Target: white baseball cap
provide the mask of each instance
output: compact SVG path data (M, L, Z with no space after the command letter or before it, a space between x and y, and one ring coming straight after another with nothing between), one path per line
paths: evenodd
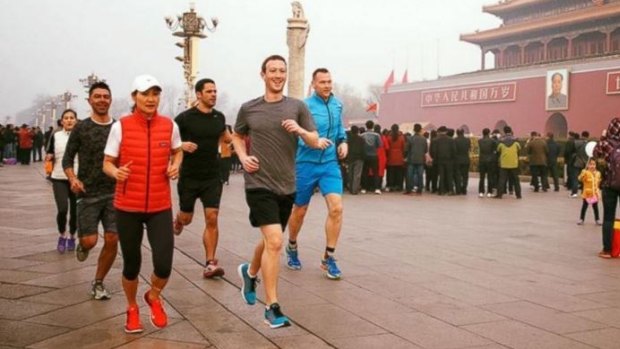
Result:
M161 90L162 90L161 86L157 79L150 75L144 74L145 75L140 75L135 78L133 83L132 90L133 91L144 92L148 90L153 87L157 87Z

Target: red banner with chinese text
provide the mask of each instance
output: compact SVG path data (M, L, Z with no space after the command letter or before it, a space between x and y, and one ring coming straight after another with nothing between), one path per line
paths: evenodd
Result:
M421 95L421 107L438 107L455 105L508 102L516 101L517 82L508 82L506 83L490 84L462 87L447 89L423 91Z

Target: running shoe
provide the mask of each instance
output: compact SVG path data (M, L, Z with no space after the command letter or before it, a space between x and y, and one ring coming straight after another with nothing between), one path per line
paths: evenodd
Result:
M245 263L238 266L238 273L241 278L242 282L241 293L243 300L248 304L253 306L256 302L256 285L259 281L257 277L251 278L249 275L249 263Z
M66 248L67 246L67 251L69 251L71 252L75 250L76 249L75 238L69 238L68 240L67 238L67 243Z
M296 249L292 249L287 245L285 249L287 257L287 266L289 269L296 270L300 270L302 269L302 265L298 257L298 250Z
M269 306L269 308L265 310L265 323L269 325L272 329L283 327L287 327L291 325L289 320L281 311L280 307L278 303L274 303Z
M139 312L139 308L135 306L127 308L126 317L126 324L124 329L126 333L141 333L144 329L141 323Z
M224 269L218 266L218 261L219 260L216 259L209 261L206 266L203 273L204 278L208 278L221 277L225 275Z
M145 302L149 305L151 312L150 320L153 326L160 329L166 327L168 319L167 315L163 306L163 301L160 299L150 300L148 296L150 291L146 291L144 295Z
M89 250L83 248L81 244L78 241L78 244L75 251L76 251L76 257L78 261L82 262L86 260L89 254Z
M326 259L321 259L321 268L326 271L326 275L329 279L336 280L341 278L341 272L336 263L336 259L334 257L330 256Z
M61 236L61 237L58 238L57 249L60 254L64 254L65 253L67 241L68 239Z
M111 298L110 294L102 282L93 281L92 283L92 287L91 294L95 300L106 300Z

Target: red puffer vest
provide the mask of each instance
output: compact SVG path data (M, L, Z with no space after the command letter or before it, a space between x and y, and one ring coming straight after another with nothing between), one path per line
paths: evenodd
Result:
M118 165L121 166L131 161L129 178L123 182L117 182L114 202L114 206L118 209L129 212L138 212L151 213L163 211L171 208L171 194L169 180L166 175L171 153L171 140L173 129L173 124L171 119L156 114L149 120L144 116L135 111L135 113L120 119L122 130L122 138L119 153Z

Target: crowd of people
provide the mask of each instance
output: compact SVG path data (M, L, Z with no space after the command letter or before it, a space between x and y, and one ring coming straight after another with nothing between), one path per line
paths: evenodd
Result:
M38 162L43 161L43 153L49 141L53 128L51 128L44 134L38 126L33 127L23 124L19 127L11 124L0 125L0 167L6 164L14 165L18 163L22 165L28 165L32 162Z
M257 304L256 290L260 273L265 293L264 319L272 329L292 325L278 301L279 258L283 249L287 257L286 266L295 272L302 269L299 238L311 199L317 190L323 196L327 209L325 224L325 249L318 259L326 277L335 281L342 277L335 254L342 226L344 189L354 195L368 193L401 192L407 195L420 195L424 192L442 195L467 195L473 141L460 129L454 130L444 126L426 133L420 124L414 124L413 134L403 133L396 124L388 131L371 121L346 131L342 120L343 104L332 92L332 78L328 69L318 68L312 74L313 94L303 101L285 96L283 91L287 78L287 62L281 55L271 55L262 62L260 72L264 85L264 95L242 104L233 128L227 125L225 115L216 109L218 87L212 79L201 79L195 84L196 104L173 119L158 113L162 85L150 74L135 77L131 94L134 104L130 113L116 120L108 114L113 95L106 82L97 82L90 87L88 101L92 109L89 117L78 122L77 113L69 108L63 112L59 121L60 129L40 137L48 160L54 164L50 179L57 208L58 252L74 251L78 261L85 261L100 238L98 226L103 225L103 247L99 255L91 290L94 300L110 299L111 294L103 283L116 257L119 243L123 260L121 284L127 301L125 333L138 333L144 330L140 318L137 292L142 260L141 246L145 233L151 247L152 271L149 288L142 297L150 312L151 324L157 328L167 327L168 319L161 295L171 275L175 240L193 220L196 200L201 200L205 222L202 237L205 260L202 272L203 278L216 279L226 275L217 258L219 208L224 185L228 185L230 172L242 167L250 225L260 231L260 237L249 260L238 266L242 300L249 305ZM550 190L549 175L555 191L560 191L558 165L561 149L551 133L545 138L535 131L526 142L518 142L510 126L500 130L484 129L478 143L478 196L498 198L510 193L521 199L520 156L527 155L532 179L530 184L535 192ZM599 257L610 258L613 223L620 190L611 186L609 169L602 175L597 169L597 162L588 156L586 148L589 133L571 134L563 153L567 168L567 186L571 197L576 197L581 183L583 203L578 224L583 224L588 206L593 206L596 223L602 226L604 245ZM25 125L16 131L11 125L2 131L4 156L13 155L10 143L31 154L38 133ZM613 161L613 151L620 151L620 119L614 119L593 152L596 158ZM173 215L172 181L177 180L178 208ZM603 200L603 223L599 221L598 200ZM288 225L288 242L283 238Z

